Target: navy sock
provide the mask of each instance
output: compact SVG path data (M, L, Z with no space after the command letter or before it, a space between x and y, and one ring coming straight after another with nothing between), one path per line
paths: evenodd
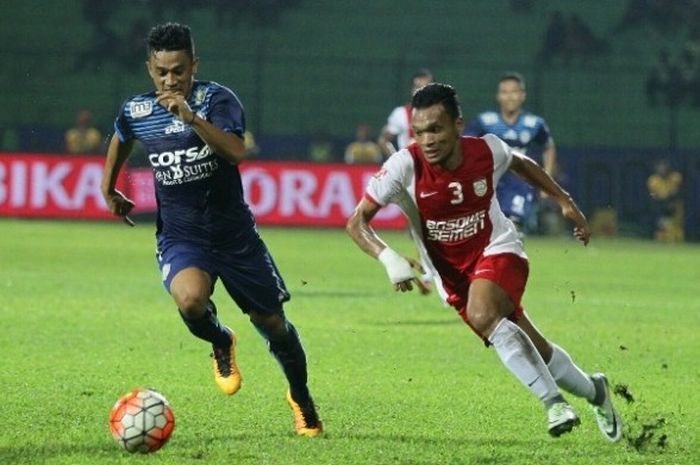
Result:
M299 404L305 404L310 403L311 399L307 384L307 364L305 352L296 329L291 322L285 320L285 333L281 334L270 334L265 327L255 324L256 329L267 341L269 349L272 354L280 365L289 383L292 398Z
M219 321L217 317L217 312L215 304L210 299L205 314L201 317L197 319L188 319L179 311L181 317L184 322L192 334L199 338L207 341L216 347L228 347L231 343L231 338L229 333Z

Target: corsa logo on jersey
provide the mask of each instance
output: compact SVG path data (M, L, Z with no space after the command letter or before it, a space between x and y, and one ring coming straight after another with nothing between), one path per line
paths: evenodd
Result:
M184 157L184 162L189 163L207 158L211 154L211 150L208 145L204 145L201 149L195 146L187 149L148 154L149 161L153 167L159 167L177 165L181 164Z
M475 235L483 229L485 224L486 211L482 210L473 214L463 217L446 220L426 220L425 225L427 232L426 239L431 241L450 242L455 242L467 239Z

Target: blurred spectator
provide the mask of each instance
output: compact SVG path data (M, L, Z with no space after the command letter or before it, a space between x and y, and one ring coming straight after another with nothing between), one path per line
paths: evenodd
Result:
M68 153L83 154L94 154L102 152L102 136L100 130L93 126L92 116L89 110L83 109L78 112L75 127L68 129L65 133L65 149Z
M371 129L368 124L362 123L357 126L355 140L348 145L345 151L345 162L349 164L380 164L383 160L382 152L380 146L371 139Z
M333 142L325 131L318 131L312 138L309 147L308 157L310 161L320 163L326 163L335 161L336 156Z
M15 127L5 127L0 133L2 135L1 140L0 146L0 150L7 151L15 151L19 150L19 136Z
M656 65L650 72L647 78L646 85L646 90L647 100L650 105L654 106L660 103L672 106L677 105L681 100L683 93L683 87L678 66L672 63L670 53L667 49L663 49L659 53L658 61Z
M394 151L403 149L413 141L413 130L411 126L412 110L410 102L394 108L388 117L386 126L383 127L377 142L386 157L391 156ZM415 72L411 79L411 83L410 98L419 89L433 81L433 76L430 70L423 68Z
M596 55L600 55L607 52L609 48L609 44L605 40L600 38L595 35L588 24L584 22L578 14L574 14L569 17L566 29L566 45L568 53L573 56L585 57Z
M509 6L511 11L516 14L529 14L533 12L534 0L509 0Z
M543 37L543 42L540 52L540 59L545 65L551 63L553 59L560 58L564 64L568 65L572 59L579 58L584 59L592 56L601 55L609 51L609 45L607 41L595 35L588 24L576 13L565 19L561 11L554 11L550 17L549 23Z
M141 18L131 23L126 35L122 41L122 46L118 49L117 54L119 61L125 70L132 72L141 71L143 67L144 57L146 53L146 44L144 38L148 34L150 27L148 23ZM144 53L134 53L134 51L141 51Z
M682 175L677 171L673 170L667 160L661 159L655 164L654 171L647 180L647 186L651 199L651 208L653 219L654 236L657 240L670 241L682 241L684 237L683 224L683 203L681 195Z
M669 0L628 0L626 8L620 19L614 29L615 33L625 32L628 29L649 26L658 32L665 33L671 33L691 19L693 11L697 11L698 7L697 2L693 0L689 1Z
M682 52L678 66L678 77L681 88L678 90L682 95L683 100L691 102L695 106L700 106L700 100L698 66L698 58L692 50L687 48Z
M244 145L246 152L246 157L252 158L258 156L260 152L260 149L256 142L254 135L249 129L244 132Z
M566 24L563 15L561 11L556 11L551 14L547 28L544 35L544 40L540 54L542 63L549 64L553 58L558 57L563 58L564 62L568 62L565 45L566 39Z

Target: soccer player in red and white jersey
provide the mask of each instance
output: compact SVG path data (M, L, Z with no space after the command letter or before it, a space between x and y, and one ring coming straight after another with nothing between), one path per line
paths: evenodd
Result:
M411 123L412 113L412 109L411 102L403 105L395 107L388 117L386 126L383 127L378 142L386 157L390 156L395 152L393 142L395 139L398 149L402 149L412 143L414 135ZM413 74L411 81L411 95L421 88L433 81L433 74L427 69L420 69Z
M533 160L515 151L498 138L490 134L481 138L460 136L464 125L456 92L451 86L432 82L416 92L412 100L415 142L392 156L372 179L363 198L347 223L347 232L362 250L382 263L395 289L402 292L412 290L414 279L412 268L416 263L399 255L382 240L370 225L372 219L383 206L393 202L400 206L414 231L423 260L435 275L438 292L488 346L493 346L502 362L522 384L543 402L547 412L549 433L555 437L572 430L581 421L559 389L589 400L601 431L610 442L618 441L622 434L622 421L613 406L606 376L601 373L589 375L577 367L564 349L549 341L536 329L520 304L528 276L527 256L514 224L501 212L495 193L498 180L509 169L557 201L564 216L574 224L574 236L586 245L591 235L586 219L570 196Z

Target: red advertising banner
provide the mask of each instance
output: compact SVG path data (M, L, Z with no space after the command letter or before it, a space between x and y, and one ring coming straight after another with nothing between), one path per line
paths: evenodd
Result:
M240 167L245 195L259 225L316 226L342 227L363 195L365 186L379 167L373 166L350 166L339 164L326 165L288 162L246 162ZM100 157L14 153L0 153L0 216L91 219L112 218L102 198L100 187L104 160ZM120 178L119 189L125 192L136 204L134 213L151 213L156 211L153 178L150 168L130 168ZM374 226L382 228L401 228L405 226L405 220L398 207L391 205L381 210L373 222Z
M318 164L286 162L245 162L240 168L244 193L258 224L265 225L314 226L327 226L342 227L364 193L364 189L370 178L380 168L373 166L351 166L336 164ZM129 194L136 204L134 213L154 212L156 208L153 186L153 178L150 168L139 168L129 170ZM380 210L372 225L381 228L403 228L406 222L398 207L392 205Z
M112 216L105 205L100 188L104 160L99 157L61 155L10 153L0 152L0 215L5 216L59 218L108 218Z

